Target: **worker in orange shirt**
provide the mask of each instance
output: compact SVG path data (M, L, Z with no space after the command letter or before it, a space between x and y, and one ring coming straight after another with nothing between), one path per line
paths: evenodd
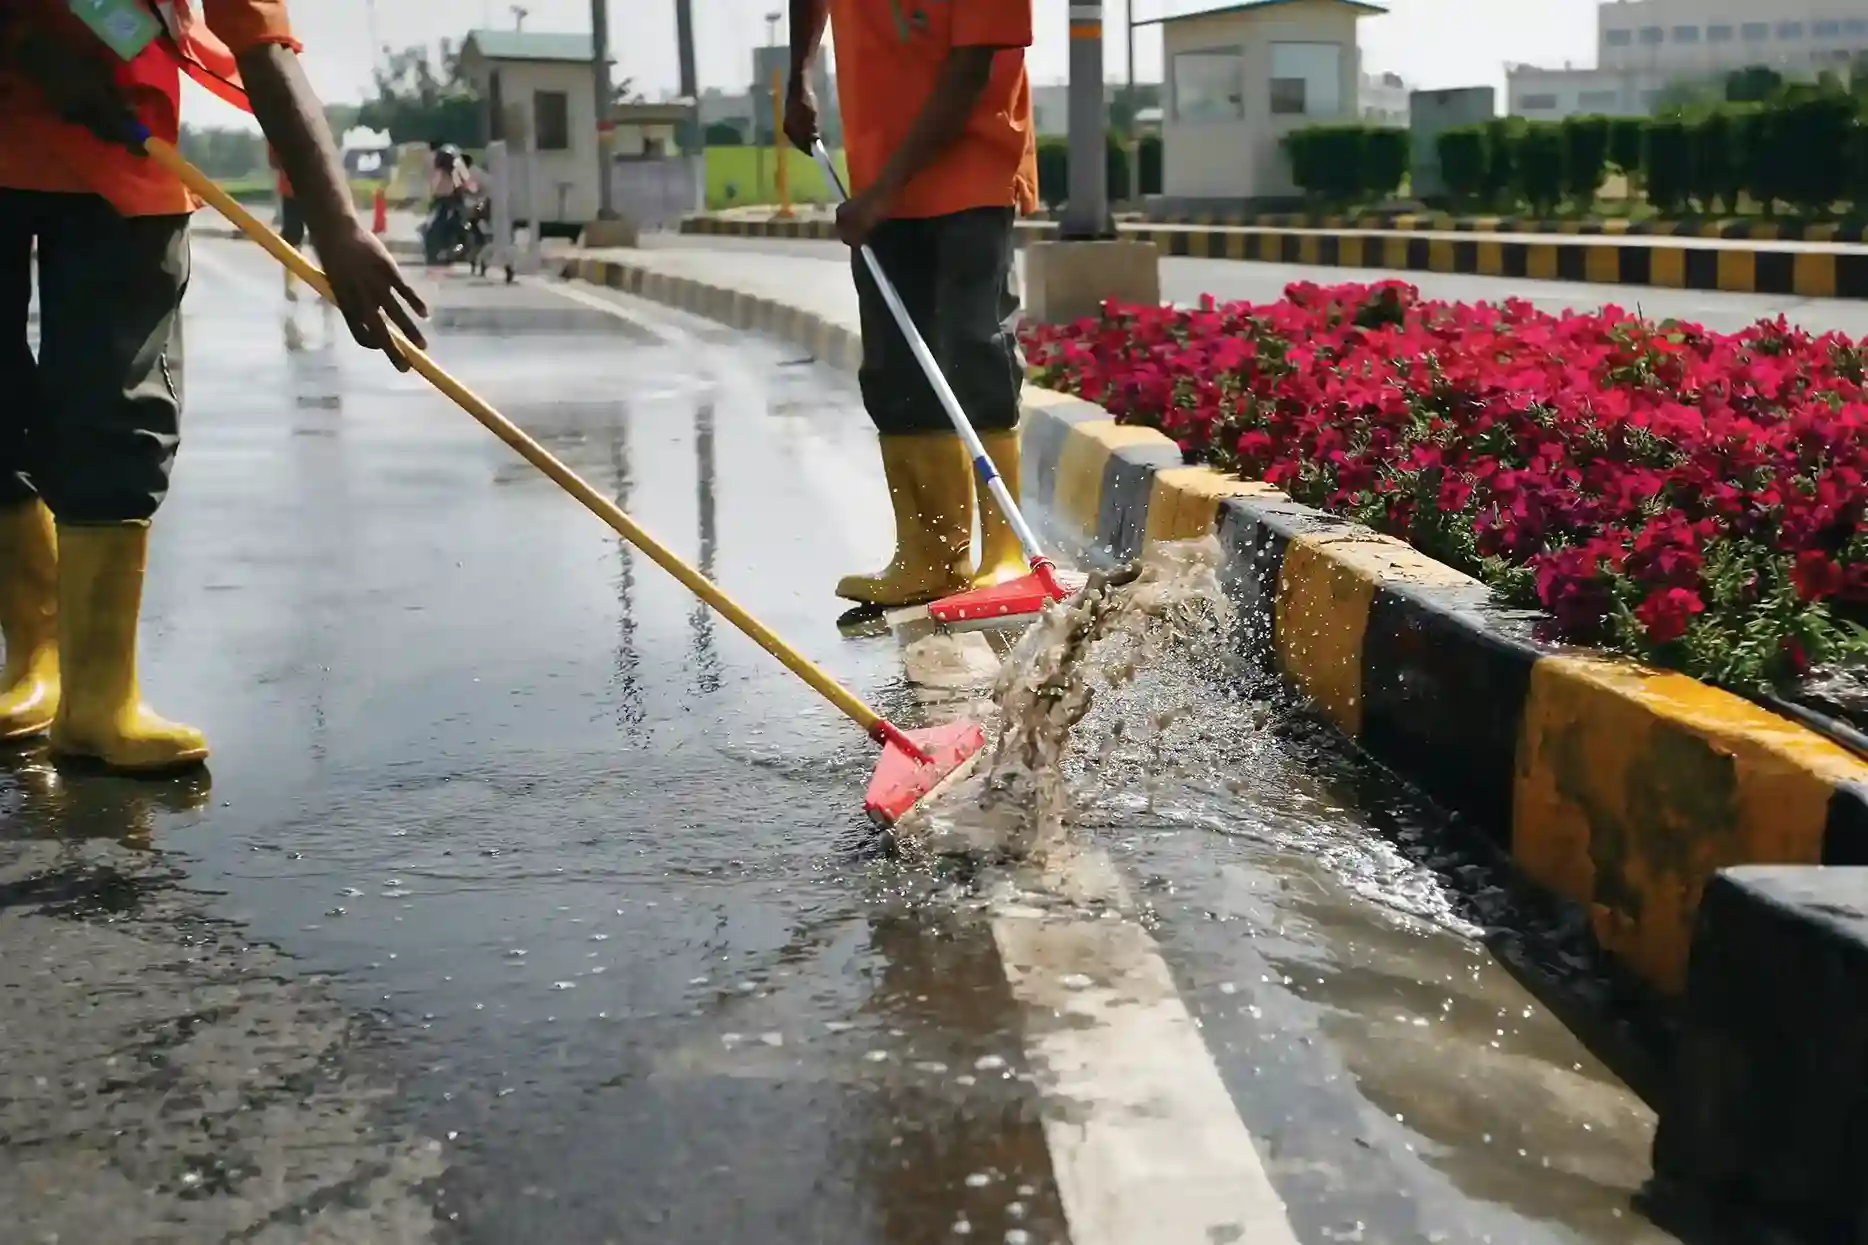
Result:
M53 751L128 771L159 771L200 762L208 752L201 732L157 716L141 702L136 643L151 518L165 496L178 441L182 375L180 303L189 273L188 222L197 205L190 192L141 152L144 133L172 138L179 124L179 65L199 80L210 48L228 61L214 81L247 99L294 187L336 299L358 342L407 367L387 331L389 321L419 342L414 316L426 313L379 242L359 220L321 108L300 67L284 0L204 0L205 31L193 15L193 0L147 3L162 33L127 60L76 17L68 0L7 0L0 12L0 309L0 628L6 662L0 672L0 740L50 733ZM40 351L28 349L27 322L36 243Z
M305 221L289 179L280 165L276 150L268 146L269 164L275 174L277 193L280 201L279 230L282 238L295 249L303 250L306 233ZM295 276L289 268L282 268L284 275L286 299L293 302L297 300L297 284Z
M1016 217L1037 207L1037 183L1032 103L1024 56L1033 34L1032 0L790 0L791 76L783 126L790 141L808 152L819 136L810 72L827 26L833 35L851 198L837 213L838 234L852 249L867 241L925 337L1008 488L1016 492L1020 478L1018 425L1023 369L1011 321L1018 308L1012 282ZM845 622L1020 576L1029 570L1015 534L990 504L980 508L981 546L976 570L971 541L976 502L969 459L862 262L852 254L864 349L859 381L866 409L879 432L882 460L895 511L896 553L885 571L843 578L836 595L855 604Z

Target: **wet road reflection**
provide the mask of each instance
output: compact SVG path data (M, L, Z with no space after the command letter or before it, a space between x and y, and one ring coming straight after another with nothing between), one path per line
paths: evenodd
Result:
M300 309L301 342L280 341L276 279L250 247L200 247L188 439L152 565L143 668L151 700L206 727L216 747L212 787L65 776L28 751L0 767L1 969L11 1067L0 1071L0 1137L81 1121L107 1051L86 1040L82 999L96 994L128 1030L162 1010L140 977L193 1019L182 1093L235 1105L239 1082L317 1085L317 1095L268 1095L263 1126L229 1111L206 1145L162 1124L176 1089L157 1080L123 1089L123 1139L48 1151L26 1221L75 1239L132 1239L116 1226L159 1215L175 1239L752 1242L1061 1244L1072 1238L1044 1125L1069 1127L1074 1105L1045 1097L984 903L951 876L880 853L857 808L874 756L834 713L420 381L318 336L316 312ZM1485 952L1488 924L1512 899L1461 888L1437 821L1303 731L1262 686L1216 706L1211 672L1151 679L1098 714L1139 723L1199 701L1167 736L1091 740L1082 833L1112 846L1303 1241L1642 1242L1656 1238L1630 1211L1649 1125L1637 1101ZM892 642L840 638L825 599L836 574L870 557L885 508L870 434L849 386L742 336L632 309L631 322L541 290L456 279L437 290L436 356L763 617L891 714L945 713L967 690L905 687ZM52 878L128 877L132 908L58 909Z

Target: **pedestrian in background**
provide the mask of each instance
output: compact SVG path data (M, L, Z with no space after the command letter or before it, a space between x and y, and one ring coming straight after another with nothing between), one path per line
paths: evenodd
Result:
M278 228L282 238L295 249L303 251L306 232L305 221L290 182L279 162L276 151L268 146L269 165L275 173L276 189L279 200ZM297 280L291 269L283 269L287 302L297 302Z
M1015 220L1037 206L1035 135L1025 52L1032 42L1032 0L790 0L791 74L783 128L792 143L809 152L820 136L810 72L827 26L834 41L851 198L837 213L837 233L850 247L871 246L933 352L999 472L1016 497L1020 481L1018 426L1024 369L1011 322L1017 311L1013 269ZM846 621L1014 578L1029 571L1016 535L992 505L978 506L968 457L859 256L851 254L864 344L859 380L866 411L876 425L896 523L896 554L882 573L844 577L836 595L857 604ZM973 561L972 528L977 507L982 535L977 568Z
M300 66L284 0L204 0L204 26L189 0L124 0L115 17L140 16L146 32L138 49L114 50L125 22L90 29L66 0L6 0L0 12L0 389L0 627L6 654L0 674L0 740L50 733L52 750L129 771L158 771L199 762L209 751L200 731L156 716L140 700L137 637L151 519L165 497L178 442L182 391L181 301L189 275L189 216L199 205L185 187L143 153L143 134L176 141L182 73L232 103L249 104L277 154L340 308L358 342L407 367L388 332L392 322L417 343L422 339L408 308L426 312L381 244L360 222L323 111ZM27 340L35 245L41 328L37 357Z

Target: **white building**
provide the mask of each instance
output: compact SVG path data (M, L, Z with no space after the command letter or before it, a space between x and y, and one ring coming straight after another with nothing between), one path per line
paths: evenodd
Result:
M1359 100L1361 118L1371 124L1405 127L1409 124L1409 99L1412 87L1398 75L1390 72L1377 73L1363 72L1360 79Z
M475 29L466 36L461 53L461 68L485 102L488 138L516 143L533 154L538 178L539 210L547 227L571 230L596 218L598 207L598 129L591 37L587 34Z
M1766 65L1792 72L1806 73L1851 61L1868 47L1868 0L1781 0L1763 7L1751 0L1612 0L1598 8L1598 65L1611 71L1659 70L1677 77L1716 75L1753 65Z
M1653 111L1663 89L1679 75L1656 69L1607 69L1567 66L1555 69L1524 65L1507 66L1507 94L1509 114L1537 120L1554 120L1581 113L1614 116L1645 116Z
M1361 116L1361 74L1356 24L1362 17L1387 11L1359 0L1249 0L1225 8L1157 20L1163 31L1167 97L1163 133L1163 208L1177 214L1293 199L1299 194L1280 143L1286 134L1303 127Z
M1068 132L1069 83L1033 83L1031 87L1035 125L1038 135L1045 137L1065 137ZM1126 91L1126 82L1110 81L1104 85L1105 109L1114 109L1120 104ZM1136 92L1140 99L1150 98L1150 93L1158 94L1160 88L1155 84L1137 81ZM1148 108L1137 109L1136 121L1138 126L1144 126Z
M1825 68L1843 68L1868 51L1868 0L1778 0L1764 13L1753 0L1610 0L1598 6L1597 66L1555 69L1523 65L1507 67L1509 112L1530 118L1554 119L1579 113L1634 115L1651 113L1662 90L1675 81L1717 78L1738 69L1761 64L1791 75L1811 75Z

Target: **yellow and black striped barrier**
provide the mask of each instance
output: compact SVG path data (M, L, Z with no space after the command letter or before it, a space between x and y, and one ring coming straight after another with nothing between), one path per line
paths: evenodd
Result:
M1378 229L1311 229L1213 224L1123 224L1123 235L1152 241L1164 256L1284 263L1294 265L1438 273L1739 293L1776 294L1815 298L1868 298L1868 248L1759 246L1706 245L1706 240L1600 235L1515 237L1505 232L1435 236L1394 225ZM683 231L694 235L809 240L834 240L833 222L824 217L779 219L697 216L683 222ZM1019 227L1024 242L1056 236L1054 223L1028 220Z

